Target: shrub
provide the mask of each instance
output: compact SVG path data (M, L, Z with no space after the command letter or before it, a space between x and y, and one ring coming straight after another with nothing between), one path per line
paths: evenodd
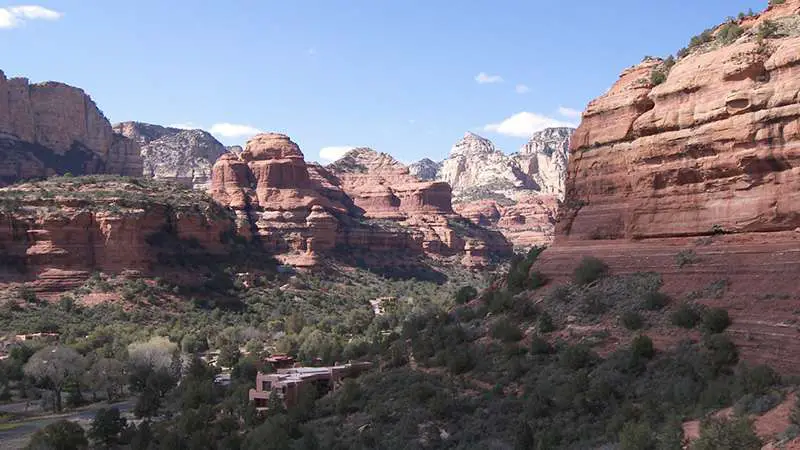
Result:
M589 366L594 363L597 357L588 346L582 344L566 346L559 354L559 362L565 367L572 370L578 370Z
M556 330L556 328L552 318L549 313L543 312L539 317L537 323L538 328L540 333L549 333Z
M759 27L757 34L757 38L762 40L773 37L777 34L778 30L777 24L774 22L769 20L765 20Z
M715 334L723 332L731 323L727 310L720 308L713 308L708 310L707 310L703 316L703 326L706 331L710 333Z
M742 397L734 406L734 410L736 414L741 416L750 414L761 415L771 410L783 401L783 395L778 392L772 392L767 394L761 395L748 394Z
M785 0L769 0L769 5L771 6L780 5L785 3Z
M676 326L688 329L694 328L700 319L700 316L694 307L684 302L676 311L674 311L671 316L671 323Z
M634 357L639 358L651 359L655 354L655 350L654 345L651 338L645 335L639 335L632 340L631 347L631 352Z
M660 310L664 308L668 304L670 300L669 296L660 292L656 291L654 292L650 292L645 295L642 305L644 309L651 311Z
M538 355L549 354L554 350L548 341L539 336L534 336L531 340L530 350L531 354Z
M598 258L592 257L584 257L578 267L574 270L573 279L577 285L586 285L602 278L608 273L609 269L608 265Z
M655 448L655 434L648 423L626 422L619 434L619 450L639 450Z
M662 84L667 80L667 74L665 71L658 69L653 69L650 76L650 82L655 86Z
M728 22L721 27L717 33L716 37L723 45L727 45L737 40L744 32L743 28L734 22Z
M463 304L469 302L477 296L477 291L474 287L470 286L462 286L457 292L455 299L455 304Z
M687 250L683 250L676 254L675 261L676 259L676 264L679 268L683 268L684 266L696 263L698 260L697 254L693 250L689 249Z
M634 311L629 311L622 314L621 321L622 325L627 329L633 331L641 329L644 325L644 320L642 316L638 313Z
M692 450L717 450L722 449L755 450L761 449L762 444L760 440L753 431L750 421L745 418L735 418L730 420L726 420L717 418L712 418L702 423L700 436L692 446Z
M523 333L516 325L512 323L506 318L501 318L494 322L491 327L491 336L504 342L515 342L520 341L523 337Z
M718 369L734 365L738 362L738 352L734 344L727 336L720 334L715 334L706 337L704 344L709 353L709 359L713 366Z
M33 435L27 448L32 449L72 449L76 450L88 448L88 441L83 428L75 422L64 420L60 420L50 424L38 431Z

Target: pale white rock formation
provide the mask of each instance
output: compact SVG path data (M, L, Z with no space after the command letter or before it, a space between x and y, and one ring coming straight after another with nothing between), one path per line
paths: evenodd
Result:
M190 130L167 127L137 122L125 122L114 125L114 131L139 143L144 164L143 172L144 176L177 181L197 189L206 190L209 186L212 168L217 159L228 150L207 131L196 129Z

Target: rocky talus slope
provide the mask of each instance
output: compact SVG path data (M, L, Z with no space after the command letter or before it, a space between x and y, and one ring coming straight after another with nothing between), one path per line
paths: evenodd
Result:
M410 167L411 172L422 178L447 182L453 187L453 206L456 211L478 224L499 230L518 247L549 244L552 240L559 199L563 197L568 155L568 143L573 130L569 128L550 128L537 133L517 153L507 155L495 147L491 141L473 133L468 133L454 145L448 158L439 164L429 160L422 160Z
M700 299L713 286L725 288L702 301L727 308L735 321L730 331L746 358L796 372L800 358L800 347L797 343L796 315L800 301L796 279L800 271L800 188L800 0L787 0L784 4L771 6L764 14L738 22L745 30L734 42L724 43L717 38L703 46L697 46L676 62L663 83L653 85L651 74L664 64L651 58L625 71L609 91L589 104L572 139L565 200L554 245L542 257L539 268L555 280L569 274L583 255L595 255L605 260L618 273L654 270L665 275L665 287L677 298ZM762 32L765 22L772 33Z
M307 164L299 147L285 135L270 133L259 135L250 140L240 154L226 153L214 165L210 193L218 201L236 211L240 233L256 236L283 261L294 265L309 266L317 263L320 255L337 247L346 247L373 252L391 250L416 252L440 256L461 256L466 264L483 264L491 254L507 254L511 247L501 235L473 226L452 211L449 185L442 183L421 182L409 174L407 169L388 156L365 149L357 149L327 168L313 164Z
M5 105L0 110L0 185L6 185L23 179L40 178L69 172L75 175L105 173L137 176L141 175L142 163L137 144L124 137L115 135L109 122L90 97L82 90L62 83L50 82L32 84L25 78L8 78L0 70L0 105Z
M214 162L227 151L226 147L206 131L195 129L191 130L166 127L138 122L124 122L114 125L113 130L118 134L134 140L140 145L143 162L143 175L159 179L173 180L200 190L207 190L210 186L211 172Z

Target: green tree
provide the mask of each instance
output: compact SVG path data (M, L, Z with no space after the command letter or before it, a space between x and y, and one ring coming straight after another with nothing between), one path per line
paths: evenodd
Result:
M476 297L478 293L474 287L470 286L462 286L457 292L455 299L455 304L463 304L468 302Z
M34 434L26 449L29 450L83 450L88 448L88 441L86 437L84 429L76 423L66 420L61 420L48 425Z
M59 412L62 410L62 404L61 395L64 388L67 384L78 381L84 370L84 358L76 351L68 346L47 346L33 354L24 367L24 373L34 379L40 386L53 392L54 409Z
M84 381L92 391L93 395L97 391L101 391L105 393L107 401L110 403L117 399L121 394L127 379L125 365L121 362L112 358L99 358L84 375Z
M90 426L89 437L95 445L101 448L111 448L119 443L121 433L126 429L127 421L124 417L121 417L119 409L114 408L102 409L98 410Z
M649 424L642 422L626 422L619 434L619 450L654 450L656 446L655 436Z

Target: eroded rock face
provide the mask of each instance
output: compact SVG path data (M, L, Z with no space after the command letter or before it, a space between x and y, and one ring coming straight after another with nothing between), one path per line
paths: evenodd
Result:
M0 139L3 151L0 162L0 182L7 184L24 178L41 177L69 172L74 174L113 173L122 175L137 176L141 174L142 163L134 144L116 138L108 121L91 98L80 89L62 83L50 82L31 84L24 78L7 79L0 70L0 104L5 105L0 112Z
M138 143L141 148L141 154L143 161L143 175L159 179L173 180L200 190L207 190L210 185L212 168L217 159L227 152L226 148L210 134L200 129L189 130L166 127L138 122L125 122L114 125L114 132Z
M421 160L408 166L410 174L423 181L432 181L436 179L438 174L442 167L442 162L435 162L428 158L424 158Z
M459 213L471 219L474 223L501 231L516 246L524 248L539 245L547 245L552 241L558 201L563 196L571 128L550 128L537 133L516 153L508 155L495 148L491 141L473 133L467 133L452 149L449 157L437 167L436 163L421 161L411 168L427 177L436 169L436 179L450 184L453 188L453 207Z
M748 30L734 43L723 46L716 44L679 59L663 84L652 86L649 73L661 63L651 59L625 71L607 93L590 103L572 140L565 205L554 244L542 257L541 268L548 275L558 278L571 271L582 256L592 254L605 260L618 273L654 270L665 275L665 289L678 299L720 283L728 288L723 296L703 298L704 303L728 308L734 323L729 331L745 357L796 372L800 351L781 325L796 303L796 276L800 271L794 255L800 241L796 231L800 226L800 38L789 24L797 24L800 1L794 0L770 8L763 16L741 22ZM757 41L754 27L768 18L777 22L784 34ZM676 255L681 251L696 253L698 262L677 268ZM782 305L757 301L767 295L788 295L791 300Z
M240 154L228 153L219 158L214 167L210 193L217 201L236 210L241 233L255 236L286 263L303 266L317 264L320 255L339 246L375 251L409 251L448 256L462 256L470 264L484 263L493 252L506 253L510 248L505 240L480 228L463 224L464 232L454 230L451 222L462 220L451 208L450 188L446 183L421 181L410 175L407 168L389 156L366 149L356 149L329 167L305 163L302 152L292 140L284 135L269 133L254 137Z
M96 270L111 274L134 273L147 276L164 275L163 268L156 268L161 245L151 239L168 228L174 240L193 240L199 247L216 254L224 254L223 233L231 229L234 222L225 210L205 196L187 194L181 197L182 203L175 203L174 186L165 185L151 186L101 176L96 180L60 177L42 182L20 184L0 189L0 254L0 279L31 279L33 288L43 292L56 292L75 288Z

